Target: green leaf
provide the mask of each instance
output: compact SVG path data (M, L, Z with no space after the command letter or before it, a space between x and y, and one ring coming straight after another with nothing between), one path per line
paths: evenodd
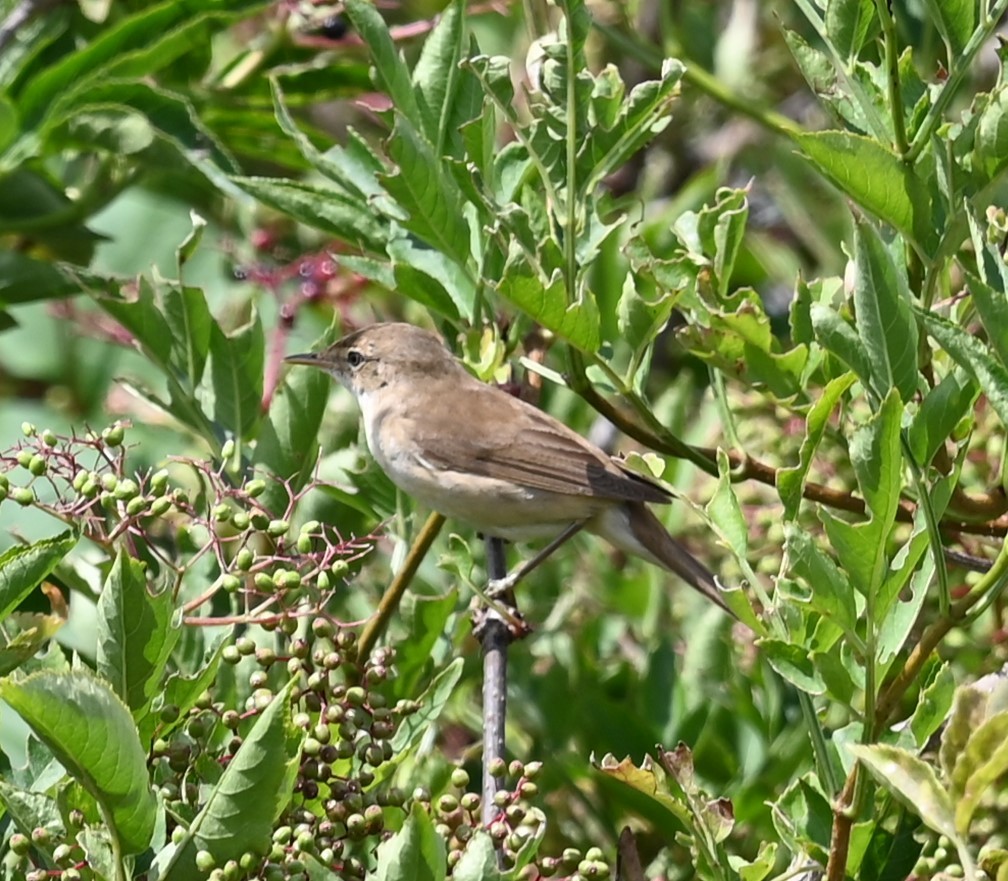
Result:
M148 780L145 751L140 743L132 716L127 708L108 686L88 670L54 672L46 671L30 675L19 682L0 680L0 695L25 721L65 768L101 806L104 818L126 853L139 853L149 845L154 831L156 802Z
M866 115L866 108L852 91L827 52L812 46L795 31L784 28L783 33L789 49L808 85L839 123L845 123L857 133L866 134L883 127L875 112L871 113L874 118L870 123ZM873 130L872 122L879 123Z
M381 182L388 192L408 214L409 218L403 225L429 245L442 252L461 266L465 266L470 258L470 228L461 209L465 201L452 176L448 173L429 141L408 122L399 118L386 144L386 150L398 169L394 173L381 176Z
M955 690L955 679L948 662L940 662L930 672L928 678L918 696L917 704L909 721L910 729L919 748L924 748L933 734L938 731L948 718L952 707Z
M992 356L987 345L957 325L930 312L920 312L920 317L929 335L937 341L953 360L975 377L1002 424L1008 427L1008 369Z
M924 184L912 169L906 168L896 155L873 139L841 131L825 131L795 135L796 141L808 159L837 186L858 204L926 249L935 245L935 235L931 225L930 199Z
M167 362L185 381L184 386L187 390L194 390L201 382L210 348L212 329L214 325L203 291L198 288L169 286L162 291L162 312L171 347ZM148 339L140 341L149 345L156 345L160 342L151 339L148 333ZM155 332L159 322L154 321L149 330Z
M149 593L145 565L120 550L105 582L98 602L97 643L97 670L138 719L145 715L154 697L163 685L162 676L181 631L172 624L174 608L171 592L166 590L153 596Z
M856 330L833 309L821 303L812 303L809 312L813 331L817 340L822 347L836 356L854 372L866 389L871 387L873 368L864 350Z
M775 639L761 639L758 643L768 662L781 676L801 691L814 695L820 695L826 692L826 685L820 673L816 668L808 652L800 646Z
M847 748L862 762L876 780L923 820L932 829L956 842L960 841L954 822L953 805L949 794L938 778L933 768L908 751L884 744L848 744Z
M568 304L567 293L561 273L557 270L546 283L530 269L519 250L513 247L508 259L503 276L496 287L498 293L518 307L544 327L562 337L582 351L595 354L601 342L600 317L594 297L589 291L578 301Z
M56 566L77 544L78 536L69 530L56 536L38 541L28 545L21 545L10 548L0 555L0 620L6 619L28 594L38 586L53 570Z
M857 613L853 588L844 573L815 543L810 535L790 522L785 527L785 547L791 566L791 572L803 580L809 591L808 601L809 607L821 613L842 628L847 633L853 633L856 627Z
M453 320L461 316L472 321L476 298L476 289L473 279L462 266L446 257L443 253L423 246L408 236L396 236L390 240L386 251L391 259L395 282L394 288L432 310Z
M220 865L230 859L238 859L245 851L261 852L272 833L275 822L290 802L297 773L303 734L291 724L290 683L276 694L272 701L259 716L206 799L204 807L192 822L182 848L182 862L176 864L176 874L170 877L185 877L178 870L188 862L187 853L193 847L208 850Z
M502 881L505 877L497 865L497 853L492 839L488 833L482 829L478 829L466 845L459 860L452 869L452 881Z
M875 9L873 0L834 0L825 7L825 21L826 33L830 41L842 58L849 61L857 57L865 42L875 20Z
M984 225L970 211L967 216L980 279L969 277L969 287L973 301L994 350L1003 365L1008 365L1008 268L999 249L988 241Z
M368 0L345 0L344 9L354 28L368 46L373 64L373 73L376 83L390 99L397 112L410 121L417 130L424 130L425 121L412 84L410 75L402 56L393 41L386 25L373 3Z
M315 467L319 452L319 433L332 381L325 372L310 368L291 370L272 399L271 407L258 434L253 461L258 465L264 466L296 492L305 486ZM261 499L265 507L279 516L286 502L287 493L281 486L268 481L268 488Z
M226 334L215 321L212 326L210 339L211 367L211 379L214 395L213 413L215 421L235 438L238 456L243 441L253 433L262 417L263 372L265 355L265 346L262 325L256 314L250 322L230 335Z
M897 266L874 226L863 219L855 219L855 253L857 269L853 297L857 319L856 326L872 369L874 391L881 400L894 385L898 389L904 402L912 401L918 386L917 354L918 336L917 326L911 307L911 299L906 277Z
M47 68L29 81L18 102L25 127L34 127L48 105L109 62L122 59L125 53L163 37L175 24L183 21L193 13L183 3L165 2L147 8L141 12L127 17L108 29L82 48Z
M5 249L0 252L0 305L8 306L44 300L60 299L81 294L83 289L73 270L65 264L35 259L17 251Z
M671 104L678 96L685 67L679 60L668 58L663 61L660 79L641 82L634 86L627 97L621 101L623 85L615 68L609 67L595 79L592 107L598 114L600 87L604 86L614 96L609 103L618 110L613 119L597 118L578 153L580 191L582 195L592 195L601 181L616 169L622 166L636 153L655 138L671 121ZM616 82L606 83L607 72Z
M776 484L784 509L784 521L792 521L797 517L807 476L817 449L822 440L830 416L844 394L854 382L854 375L849 373L832 380L827 384L818 400L812 405L806 418L806 431L799 452L799 460L797 465L779 469L777 473Z
M326 232L367 253L383 254L389 233L387 221L371 211L367 203L330 188L283 179L233 176L231 180L262 203L290 216L295 220Z
M968 834L973 818L983 799L990 796L992 788L1008 769L1008 712L1000 712L986 719L970 736L956 763L951 777L952 793L957 796L955 804L955 825L958 833L964 837Z
M980 391L976 383L960 368L955 368L941 380L939 384L929 391L921 403L908 430L908 442L916 461L923 467L927 466L949 438L960 421L971 411Z
M379 845L375 854L376 865L369 877L376 881L444 881L447 873L447 854L445 842L435 830L431 818L418 802L414 802L403 826L397 833Z
M457 131L458 125L475 117L479 105L472 108L473 114L463 119L456 119L453 109L459 96L458 89L463 72L458 68L466 47L465 30L465 10L463 0L451 0L445 8L433 29L426 39L412 75L412 82L425 122L423 131L439 156L445 155L447 142Z
M1008 87L1001 83L990 95L985 103L977 120L972 160L977 171L982 171L988 180L992 180L1000 174L1008 163Z
M903 406L898 396L892 391L882 402L878 411L870 417L864 425L855 431L850 444L850 456L858 484L872 518L888 529L895 520L902 483L902 460L899 434Z
M396 758L392 761L397 762L406 757L410 750L425 734L444 709L463 672L463 658L457 657L436 675L419 699L421 707L417 712L404 719L397 729L391 741ZM436 613L444 607L443 603L435 602L432 610ZM452 595L451 602L452 608L456 603L456 598Z
M951 63L960 56L972 36L975 27L976 3L972 0L925 0L925 6L928 11L930 20L934 23L946 44L948 51L948 59Z

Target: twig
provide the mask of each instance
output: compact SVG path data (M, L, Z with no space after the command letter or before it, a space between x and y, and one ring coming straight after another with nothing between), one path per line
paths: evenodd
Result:
M497 764L504 759L505 741L507 664L507 650L513 636L507 622L490 606L483 608L479 631L484 657L483 702L483 762L482 785L482 823L488 828L499 812L493 798L501 787L501 777L494 773ZM504 578L507 572L503 540L496 538L486 537L487 572L490 581ZM501 851L498 847L498 862L503 868Z
M445 521L444 516L433 512L426 521L409 552L401 568L381 598L376 611L365 627L358 642L357 661L362 664L366 661L378 639L384 631L391 617L397 609L403 595Z

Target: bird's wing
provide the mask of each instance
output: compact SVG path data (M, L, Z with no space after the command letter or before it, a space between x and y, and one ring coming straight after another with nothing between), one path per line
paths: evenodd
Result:
M455 393L430 403L422 417L414 421L410 435L424 459L441 468L456 472L470 473L511 482L527 488L569 495L592 496L605 499L660 503L670 501L670 496L663 488L640 475L627 469L576 433L546 413L495 388L464 383ZM455 433L424 430L424 425L457 425ZM477 426L491 426L485 433L473 428Z

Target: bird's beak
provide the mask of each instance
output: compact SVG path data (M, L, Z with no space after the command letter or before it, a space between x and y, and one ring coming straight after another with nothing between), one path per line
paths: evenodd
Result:
M283 360L287 363L310 366L321 367L323 363L318 353L301 353L286 356Z

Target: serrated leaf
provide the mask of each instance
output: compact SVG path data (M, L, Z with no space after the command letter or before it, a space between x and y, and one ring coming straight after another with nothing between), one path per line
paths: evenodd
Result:
M297 369L288 373L283 383L273 397L269 411L258 433L253 460L256 465L263 466L295 492L303 488L313 473L319 452L318 435L332 382L325 372L314 369ZM286 502L287 492L280 483L268 487L261 500L266 508L279 516Z
M910 293L905 276L900 272L874 226L863 219L856 219L855 224L856 275L853 296L857 319L856 327L872 369L874 392L882 399L895 385L905 403L912 400L917 391L918 379L917 356L918 333L916 321L912 311Z
M424 247L407 236L398 236L389 241L387 251L392 263L396 289L430 309L453 320L461 316L472 321L476 298L476 288L472 277L457 263L449 259L441 252Z
M346 0L344 7L347 16L370 50L375 78L379 86L391 100L397 112L406 118L419 130L424 129L424 121L408 70L400 52L391 38L388 28L373 3L368 0Z
M470 260L470 228L460 207L466 202L452 176L448 173L428 140L407 121L399 118L386 144L386 150L398 169L394 173L381 176L381 182L389 194L407 212L409 219L402 224L425 242L464 267Z
M627 758L617 762L612 756L605 756L598 765L598 769L606 776L624 783L659 804L690 829L692 822L690 812L686 805L672 794L672 789L666 777L665 770L648 755L639 767Z
M511 302L544 327L562 337L582 351L590 353L597 352L601 339L600 318L598 308L593 296L587 291L581 300L568 304L566 288L559 270L546 282L534 274L517 251L513 250L506 265L504 274L496 288L499 294Z
M22 600L50 574L56 566L77 544L78 536L69 530L55 536L26 545L11 547L0 555L0 619L6 619Z
M33 674L18 682L0 680L0 695L25 721L68 771L104 808L104 814L111 822L111 830L127 853L139 853L149 845L154 830L156 802L148 780L145 749L141 746L130 711L105 683L88 671L42 672Z
M233 176L231 179L235 184L261 202L303 223L336 236L340 240L371 254L383 253L389 233L388 223L369 209L368 203L348 196L333 189L284 179Z
M145 565L119 551L103 587L98 603L97 668L100 675L109 682L137 719L145 715L156 693L162 686L162 676L180 631L171 625L175 607L169 590L152 596L148 590Z
M215 421L235 438L237 447L254 431L262 417L263 374L265 354L265 346L262 325L256 314L249 323L230 334L226 334L217 322L213 322L210 338L211 379L214 395L213 413Z
M447 852L445 842L435 830L431 818L418 802L414 802L403 826L398 832L380 844L375 852L376 866L368 876L375 881L444 881L447 873Z
M488 833L482 829L478 829L466 845L464 851L452 870L452 881L503 881L504 877L497 864L497 854L493 841Z
M259 716L206 799L203 808L190 825L189 834L196 847L210 851L220 865L229 859L237 859L246 851L260 851L270 839L275 821L290 802L296 777L303 735L291 724L289 696L291 683L274 695L273 700Z

